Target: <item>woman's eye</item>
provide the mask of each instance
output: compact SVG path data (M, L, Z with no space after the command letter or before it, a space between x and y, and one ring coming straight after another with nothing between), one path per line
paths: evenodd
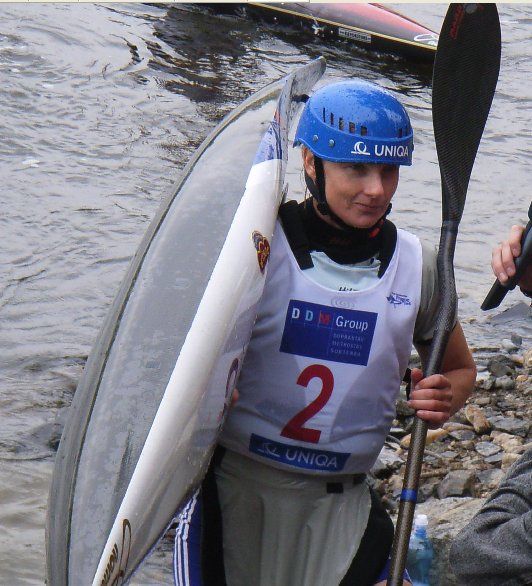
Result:
M395 173L398 168L398 166L396 165L385 165L383 169L383 172L388 175L391 174Z

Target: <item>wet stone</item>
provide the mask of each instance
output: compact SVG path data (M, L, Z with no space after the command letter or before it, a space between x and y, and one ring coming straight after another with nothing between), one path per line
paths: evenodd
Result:
M522 446L524 441L521 437L499 431L493 431L491 434L491 438L494 444L501 446L504 451L509 453L515 451Z
M476 405L482 407L490 404L491 400L491 398L489 397L478 397L480 398L476 398L475 401Z
M495 430L502 431L515 435L526 437L530 424L527 422L520 419L501 416L490 417L489 420L492 426Z
M486 370L481 371L483 372L477 372L476 381L476 386L480 386L484 381L492 376L490 372Z
M453 496L472 496L472 490L475 478L475 472L470 470L455 470L448 473L442 480L437 489L438 498L442 499Z
M482 409L477 406L472 404L467 404L464 409L464 413L468 421L472 424L474 429L477 434L482 434L490 430L491 426Z
M514 365L512 361L508 356L502 355L497 355L488 361L487 367L490 373L496 377L500 377L504 376L509 375L511 376L514 372Z
M515 344L512 340L507 339L503 339L501 342L501 347L505 350L510 353L512 352L516 352L519 348L519 346Z
M504 455L502 451L494 455L486 457L484 461L489 464L497 464L501 462L502 462L503 456Z
M511 340L513 344L514 344L518 347L521 347L523 341L522 337L516 334L512 334L511 336Z
M523 353L523 365L525 368L532 369L532 348L530 348Z
M514 389L515 387L515 383L512 377L510 376L503 376L495 379L495 388L500 389L507 390Z
M503 456L501 463L501 469L504 470L508 469L512 464L520 458L520 454L514 453L505 453Z
M438 465L440 461L440 459L430 454L425 453L423 459L424 462L433 465Z
M485 390L489 391L493 389L495 384L495 377L491 375L488 377L486 377L482 379L481 380L477 385L479 389Z
M516 405L512 402L502 399L503 400L498 400L496 404L498 408L502 411L510 411L514 409Z
M516 365L519 367L523 367L524 361L523 362L523 357L517 354L511 354L510 357L514 363Z
M451 422L461 424L468 427L471 427L469 422L466 417L462 408L458 412L453 415Z
M496 489L505 475L504 471L497 468L494 469L484 470L477 473L477 477L480 483L490 490Z
M488 420L492 417L500 416L501 414L500 410L496 405L498 398L495 394L493 398L494 399L491 404L483 409L484 413L488 419Z
M483 441L476 444L475 449L479 454L485 457L491 456L501 451L501 447L493 443L485 441Z
M464 450L469 451L474 450L475 442L472 440L463 440L462 442L461 440L460 447Z
M436 494L436 489L440 481L436 479L432 479L425 482L419 487L418 494L418 503L424 502L428 499L432 497Z
M461 430L456 430L449 433L450 437L451 437L456 440L460 441L471 440L476 437L475 431L471 430L459 429Z
M395 470L399 468L405 461L398 455L396 451L386 446L381 451L371 471L374 476L378 478L382 478L390 475Z

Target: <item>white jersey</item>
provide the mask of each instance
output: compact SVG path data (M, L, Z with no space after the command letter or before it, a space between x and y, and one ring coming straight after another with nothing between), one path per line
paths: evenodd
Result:
M223 446L273 466L315 474L367 473L376 460L395 415L395 400L410 357L413 331L420 301L422 266L421 244L416 237L399 229L396 250L383 277L373 286L360 291L337 291L324 287L308 277L298 266L279 222L275 231L267 280L256 323L237 386L240 394L237 404L231 409L220 440Z

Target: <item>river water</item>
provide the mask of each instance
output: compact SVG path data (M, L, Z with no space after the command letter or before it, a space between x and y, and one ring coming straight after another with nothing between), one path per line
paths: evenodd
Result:
M430 242L438 242L440 217L439 175L431 131L430 72L392 57L379 56L341 44L336 46L234 17L219 17L193 5L2 4L0 27L0 141L2 198L0 261L0 583L12 586L44 583L44 528L47 493L54 461L53 439L57 436L90 348L132 255L162 198L170 191L187 160L218 120L257 88L321 54L328 60L327 80L355 75L378 82L402 94L416 133L415 165L403 171L391 219ZM527 334L523 320L490 321L500 310L483 315L478 308L491 283L490 250L513 222L525 220L530 198L529 149L532 58L531 5L501 5L503 56L499 86L473 173L456 254L456 278L466 335L479 354L513 332ZM167 539L135 579L136 584L171 584ZM412 4L393 6L438 31L446 6ZM294 192L303 190L298 172L288 174ZM505 300L502 309L516 305L520 296L516 292Z

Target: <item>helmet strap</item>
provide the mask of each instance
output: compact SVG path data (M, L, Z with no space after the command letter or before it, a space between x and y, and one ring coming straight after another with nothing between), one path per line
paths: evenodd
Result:
M314 164L316 180L315 183L307 172L304 173L306 185L309 191L316 201L318 211L323 215L327 215L341 228L349 232L358 231L367 231L371 239L378 234L386 216L390 213L392 207L391 203L383 216L378 220L374 226L366 229L355 228L347 224L332 211L326 199L325 182L325 175L323 167L323 162L321 158L314 154Z

